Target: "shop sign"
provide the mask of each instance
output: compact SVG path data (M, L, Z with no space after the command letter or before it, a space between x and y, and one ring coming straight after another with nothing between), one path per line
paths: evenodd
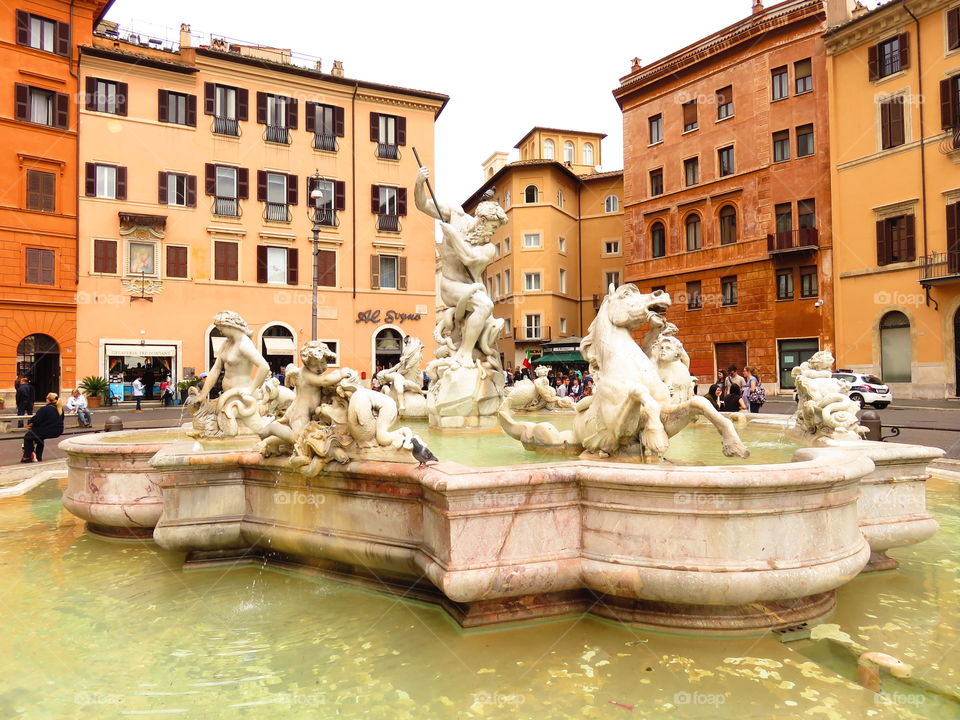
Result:
M384 313L379 310L365 310L358 312L357 316L356 323L380 323L381 321L387 323L402 323L407 320L414 321L422 319L422 315L418 313L403 313L392 310L388 310Z

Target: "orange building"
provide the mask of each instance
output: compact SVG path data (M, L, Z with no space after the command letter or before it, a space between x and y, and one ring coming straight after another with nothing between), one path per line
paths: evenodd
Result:
M574 347L591 324L609 283L619 284L623 277L623 254L622 171L599 172L602 134L534 127L516 144L521 160L508 162L506 153L494 153L484 164L485 183L463 204L469 212L488 189L494 186L499 200L510 220L492 238L499 253L486 272L485 283L495 303L495 316L506 320L498 345L505 369L516 368L529 355L534 358L544 353L544 344L571 338L567 346ZM561 358L552 358L550 362L579 363L579 354L568 352Z
M754 365L768 389L793 387L790 369L833 340L833 297L827 80L822 38L828 9L822 1L790 0L765 8L755 1L753 15L645 67L637 60L614 94L623 111L626 278L646 291L661 287L673 296L669 318L679 326L691 359L691 372L708 383L718 367Z
M0 148L0 174L5 180L0 201L0 396L9 401L17 375L26 375L33 381L38 396L75 385L77 213L77 140L78 46L90 42L94 25L112 4L106 0L20 0L5 4L0 14L0 77L6 90L0 105Z

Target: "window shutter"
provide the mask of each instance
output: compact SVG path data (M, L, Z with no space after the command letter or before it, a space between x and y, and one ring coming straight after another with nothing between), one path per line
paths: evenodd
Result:
M167 90L159 89L158 92L158 122L168 122L168 102L169 94Z
M905 219L906 232L905 230L903 254L898 260L906 262L913 262L916 258L915 227L915 215L907 215Z
M371 263L370 262L371 279L371 289L376 290L380 289L380 260L379 255L370 255Z
M903 70L908 69L910 60L909 43L910 37L909 33L903 33L898 37L899 44L900 69Z
M249 174L247 168L237 168L237 177L238 199L248 199L249 195Z
M287 285L297 285L299 272L298 263L298 249L294 248L287 249Z
M960 203L954 203L946 206L947 247L949 254L956 254L960 249Z
M25 267L25 283L37 284L39 276L39 260L37 251L31 248L26 248Z
M204 82L204 114L209 115L215 115L215 87L214 83Z
M880 102L881 122L881 147L884 149L891 147L891 118L892 103L889 101Z
M85 81L85 109L89 111L96 111L97 91L97 79L93 77L87 77Z
M406 121L405 117L398 116L396 119L397 125L397 144L400 146L406 146Z
M876 81L879 77L879 72L878 45L871 45L868 49L868 75L870 81Z
M319 250L317 256L318 277L317 284L324 287L336 287L336 252L332 250Z
M43 210L49 212L56 212L56 176L52 173L43 173L41 177L42 179L41 189L42 205Z
M127 116L128 112L128 83L116 83L117 101L117 113L122 116Z
M316 115L318 104L314 102L307 101L305 104L305 130L309 133L316 133Z
M338 211L345 211L345 182L341 181L334 181L335 197L335 209Z
M96 164L87 162L85 166L85 196L90 197L96 197Z
M877 221L876 226L877 254L877 266L883 266L889 263L889 251L886 233L886 225L885 221Z
M25 121L29 120L29 86L19 83L15 85L15 116L17 120Z
M257 123L262 124L267 124L267 95L262 92L257 92L256 97L256 113Z
M158 202L161 204L168 204L168 173L161 170L158 174Z
M122 166L116 168L116 200L127 200L127 168Z
M197 123L197 99L195 95L189 94L187 97L186 122L188 126L196 127Z
M62 129L67 129L69 125L69 95L62 93L56 93L55 98L55 126Z
M259 170L257 172L257 200L260 202L267 202L267 172Z
M267 283L268 277L268 248L265 246L257 246L257 282L262 284Z
M890 140L893 146L898 146L904 144L905 140L905 124L904 120L905 106L902 97L898 97L894 101L890 109Z
M197 203L197 176L193 175L187 175L187 193L186 202L188 207L196 207Z
M247 89L239 88L237 94L237 119L240 121L248 121L248 115L249 93Z
M403 256L397 258L398 273L397 282L397 289L401 291L407 291L407 258Z
M17 44L26 46L29 45L29 15L26 11L20 10L16 10L16 39Z
M371 210L375 215L380 213L379 185L372 185L371 188L372 189L371 196Z
M117 243L114 241L98 239L94 241L94 272L99 273L117 273Z
M398 188L397 192L398 198L398 216L407 216L407 188Z
M70 42L70 24L57 21L56 28L56 53L62 56L69 57L71 53Z
M27 209L39 209L41 206L41 175L38 171L27 170Z
M948 30L948 49L952 50L960 47L960 8L954 8L948 12L947 20Z
M955 127L959 124L956 112L958 101L956 88L957 84L956 78L948 78L940 82L941 116L942 129L947 130Z
M298 100L294 98L288 98L286 109L286 119L287 127L294 130L298 128Z
M379 113L371 112L370 115L370 140L374 142L379 142Z
M209 196L216 196L216 165L207 163L205 165L205 194Z
M288 205L298 205L298 180L297 176L292 174L287 176L287 201Z
M339 137L344 137L344 108L335 106L334 111L335 134Z

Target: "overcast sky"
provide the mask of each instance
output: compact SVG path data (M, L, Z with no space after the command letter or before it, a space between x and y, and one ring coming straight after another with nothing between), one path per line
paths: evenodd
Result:
M347 77L446 93L451 99L436 125L437 158L436 187L439 198L460 203L482 183L481 162L496 150L510 151L527 130L536 125L608 133L601 150L604 170L622 169L622 117L611 93L637 56L644 65L750 14L751 0L641 0L588 3L563 0L534 2L519 0L385 2L381 0L334 2L327 0L236 0L229 2L186 0L116 0L107 18L122 25L177 39L180 23L191 23L192 31L284 48L323 58L323 69L328 72L334 59L342 60Z

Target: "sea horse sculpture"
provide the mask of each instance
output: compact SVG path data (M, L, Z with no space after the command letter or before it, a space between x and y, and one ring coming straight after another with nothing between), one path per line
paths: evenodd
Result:
M749 457L749 452L739 438L732 422L715 409L706 398L692 393L693 378L689 373L689 359L674 334L678 330L663 317L671 303L670 295L658 290L651 294L642 294L635 285L625 284L618 288L611 284L595 319L579 349L588 362L595 385L595 393L577 403L574 430L561 432L549 423L515 422L503 403L499 412L500 423L505 432L531 449L581 450L586 456L661 456L668 450L670 438L699 416L705 416L721 434L723 451L726 456ZM630 332L648 324L650 328L642 347L636 343Z

